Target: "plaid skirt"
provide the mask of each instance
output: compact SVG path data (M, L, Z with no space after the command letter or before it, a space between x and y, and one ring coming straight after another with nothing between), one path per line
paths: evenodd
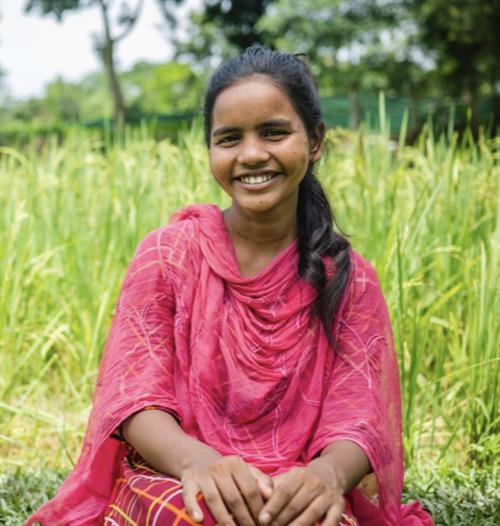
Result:
M136 455L128 455L121 463L120 474L116 482L104 519L104 525L109 526L199 526L199 523L194 522L189 516L184 505L182 494L182 486L179 480L165 475L152 468ZM340 526L359 526L358 522L352 515L349 501L345 498L345 510ZM215 526L215 521L204 501L200 494L199 500L204 516L203 526Z

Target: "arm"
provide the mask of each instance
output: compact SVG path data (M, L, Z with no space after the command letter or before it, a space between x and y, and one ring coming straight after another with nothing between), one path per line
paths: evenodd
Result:
M170 475L181 480L184 472L204 459L207 463L222 458L214 449L192 438L183 431L173 416L164 411L158 410L140 411L128 418L123 424L123 436L150 465L159 471Z
M145 460L158 470L181 479L185 505L193 519L201 521L204 517L197 501L198 492L202 494L210 510L219 523L232 524L231 513L240 524L254 524L271 480L254 467L235 456L224 457L208 446L184 433L173 417L163 410L143 410L149 406L163 407L178 413L180 409L174 386L175 354L175 323L176 301L174 285L183 279L179 269L172 261L171 246L178 246L179 232L166 228L152 232L141 243L128 269L121 291L98 382L96 414L110 415L101 426L108 431L122 425L122 434Z
M332 443L322 451L321 456L311 461L309 465L314 472L321 478L328 480L328 477L334 477L338 482L341 490L344 495L355 487L371 470L370 464L366 455L360 447L354 442L347 440L339 440Z
M386 469L392 459L398 460L399 410L397 375L389 320L386 307L374 269L357 258L353 267L350 284L345 293L344 305L338 319L336 339L335 358L317 429L306 452L306 459L312 459L306 467L293 469L274 479L275 489L271 498L264 507L261 517L262 524L293 525L311 525L326 515L323 525L333 526L339 523L343 507L343 495L347 493L372 469L379 478L380 468ZM393 443L389 431L397 438Z
M254 467L245 463L241 458L234 456L224 457L212 448L186 434L181 428L173 416L161 410L148 410L139 412L126 419L122 427L124 437L148 463L158 470L182 480L184 502L191 517L196 521L203 521L203 513L197 501L197 495L201 492L210 510L218 523L227 525L234 524L231 513L238 524L256 524L258 515L264 504L263 497L269 496L271 483L267 476Z
M330 471L335 477L341 494L350 491L365 474L373 471L377 481L376 488L378 499L376 503L382 513L390 514L389 508L400 504L402 472L401 417L399 387L399 374L393 344L389 315L375 270L359 256L354 255L351 279L337 319L335 338L336 342L334 362L318 425L306 452L306 459L311 463L307 466L324 473L330 464ZM359 444L359 455L355 452Z

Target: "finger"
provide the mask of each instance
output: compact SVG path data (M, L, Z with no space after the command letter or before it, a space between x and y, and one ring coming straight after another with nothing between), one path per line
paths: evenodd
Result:
M315 487L311 488L310 484L306 484L301 486L297 492L276 516L273 522L277 526L288 525L295 519L300 517L313 522L307 522L304 524L314 524L314 522L325 514L331 502L328 502L323 496L319 496ZM320 513L317 517L313 512Z
M216 522L224 526L236 526L227 508L216 484L211 478L206 478L199 481L199 486L205 501Z
M343 502L342 504L338 504L331 506L327 513L325 518L322 523L322 526L342 526L343 522L342 523L343 511Z
M188 513L192 519L196 522L202 522L204 517L201 509L198 503L197 494L198 496L199 490L198 485L190 481L186 481L183 485L183 498L184 504Z
M332 508L330 499L327 496L323 495L316 498L309 503L302 512L291 521L286 523L279 523L282 524L289 524L289 526L296 526L313 525L320 521L323 516ZM333 522L334 525L337 526L338 522Z
M280 474L275 476L272 478L273 482L273 487L274 487L278 486L281 482L289 476L289 472L284 472Z
M220 493L225 503L227 508L234 518L234 521L240 526L255 526L255 522L239 488L234 479L230 476L227 475L219 479L215 479Z
M248 465L250 472L257 482L258 487L264 499L268 500L272 494L273 488L273 482L272 478L267 475L254 466Z
M257 481L248 468L245 465L243 469L233 474L233 478L252 516L254 524L258 524L258 516L263 507L264 503L263 496L259 487Z
M272 522L275 517L280 513L283 508L299 490L302 482L300 477L292 476L285 477L279 477L277 485L275 480L275 486L272 494L270 498L264 506L259 516L259 521L262 525L266 525ZM293 472L288 472L288 474Z

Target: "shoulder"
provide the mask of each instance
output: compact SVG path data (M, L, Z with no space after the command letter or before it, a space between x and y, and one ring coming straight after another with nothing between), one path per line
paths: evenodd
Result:
M200 251L201 225L212 217L216 217L221 211L214 205L189 205L174 212L167 224L153 230L146 235L139 244L134 256L134 260L153 257L171 269L178 270L183 269L187 270L191 263L199 259Z
M379 279L374 265L355 251L351 249L351 266L349 279L343 303L344 307L348 309L360 304L377 306L380 302L384 302L383 295Z
M354 250L351 250L351 278L354 283L364 282L364 280L369 279L373 280L377 284L379 283L377 273L374 265Z

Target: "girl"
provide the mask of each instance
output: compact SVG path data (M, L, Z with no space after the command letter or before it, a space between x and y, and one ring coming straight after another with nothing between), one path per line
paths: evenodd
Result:
M404 507L400 502L403 477L399 383L388 314L374 268L350 248L346 239L334 231L332 211L313 168L321 156L325 131L315 82L307 66L294 56L254 47L219 67L208 84L204 105L205 131L213 177L232 199L231 207L223 211L212 205L189 206L175 213L169 224L149 234L141 243L125 277L102 362L83 450L77 465L54 498L27 520L45 525L144 525L148 524L301 525L419 526L433 523L417 502Z

